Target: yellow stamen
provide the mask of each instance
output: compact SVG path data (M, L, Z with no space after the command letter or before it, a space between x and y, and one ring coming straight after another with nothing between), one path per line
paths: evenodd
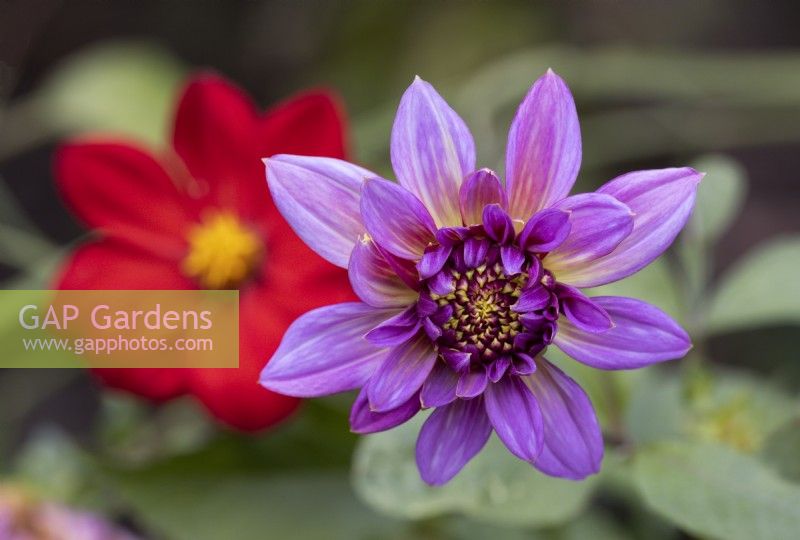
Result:
M189 276L195 279L205 288L216 289L235 288L250 276L262 258L264 245L261 240L255 233L244 226L235 215L227 212L214 212L204 217L201 223L194 227L188 234L189 251L183 262L183 271Z

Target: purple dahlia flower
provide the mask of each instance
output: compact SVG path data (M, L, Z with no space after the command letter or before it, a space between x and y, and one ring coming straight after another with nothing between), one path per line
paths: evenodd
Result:
M534 84L518 110L509 132L505 183L490 169L475 170L475 146L468 128L429 83L417 78L402 97L392 132L391 159L399 184L382 179L362 168L336 159L280 155L265 160L269 186L276 205L300 237L313 249L334 264L348 268L351 284L362 302L333 305L307 313L291 326L261 375L261 385L292 396L312 397L361 388L349 418L353 432L368 433L389 429L407 421L422 408L433 408L419 435L415 454L422 479L431 484L447 483L484 446L493 429L510 451L546 474L577 480L599 471L603 453L603 439L591 402L579 385L542 355L552 343L579 362L605 370L635 368L683 356L691 346L688 335L666 313L640 300L612 296L588 297L580 290L628 277L654 260L669 246L690 216L701 175L690 167L634 172L613 179L596 192L569 196L581 162L581 139L574 101L565 83L550 70Z

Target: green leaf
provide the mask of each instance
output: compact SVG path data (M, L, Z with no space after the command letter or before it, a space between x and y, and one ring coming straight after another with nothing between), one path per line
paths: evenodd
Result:
M747 191L746 171L736 160L724 155L708 155L702 157L692 164L698 171L706 173L698 188L695 208L688 227L688 232L707 246L712 243L724 233L740 211Z
M795 483L800 483L800 416L797 416L777 430L767 439L762 452L762 457L767 464L772 467L785 478Z
M770 434L791 418L798 408L798 402L766 382L745 374L727 371L708 374L700 381L687 380L664 368L653 367L642 371L634 384L626 415L625 425L632 440L638 444L644 444L678 438L721 443L749 452L758 452Z
M800 488L781 479L754 458L743 455L725 446L699 443L673 442L654 446L640 451L635 459L635 474L646 503L655 511L689 532L702 536L728 540L777 539L796 538L800 525Z
M35 98L42 121L59 130L78 131L107 131L129 136L151 144L163 144L167 137L179 86L184 76L185 68L166 51L154 45L140 42L119 42L92 47L80 52L63 63L45 82Z
M800 324L800 281L797 277L797 272L800 267L800 237L793 236L775 239L755 249L748 254L724 275L711 301L708 311L708 326L710 330L719 332L773 324Z
M428 486L420 479L414 457L415 440L422 421L421 414L415 419L395 429L361 438L354 457L353 474L354 487L363 501L388 515L409 519L422 519L453 512L458 512L479 520L511 526L552 526L567 522L579 514L584 508L596 482L596 477L577 482L549 477L536 471L533 467L510 454L496 437L492 437L486 447L449 483L441 487Z
M370 512L351 493L346 474L314 471L294 474L216 474L197 470L190 473L174 474L138 472L119 479L119 485L123 499L128 502L150 528L173 540L216 540L227 538L242 540L260 540L265 538L330 539L354 540L386 537L386 530L397 525Z
M39 263L57 249L45 236L35 231L31 232L17 227L0 223L0 262L4 263L17 268L30 268Z

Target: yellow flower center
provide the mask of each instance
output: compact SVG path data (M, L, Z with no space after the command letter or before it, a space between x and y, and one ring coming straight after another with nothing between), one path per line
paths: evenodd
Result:
M204 217L201 223L194 227L188 234L189 251L183 262L183 271L189 276L195 279L204 287L210 289L219 289L236 288L251 275L261 260L264 246L259 236L244 226L235 215L227 212L214 212Z

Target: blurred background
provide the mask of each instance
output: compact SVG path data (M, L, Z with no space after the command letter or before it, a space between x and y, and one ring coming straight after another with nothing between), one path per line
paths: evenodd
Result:
M706 171L692 223L667 255L629 281L604 287L606 292L644 298L680 319L696 345L686 360L633 373L597 373L560 361L588 390L599 412L608 447L602 474L580 483L545 478L491 445L448 486L436 489L421 484L413 464L414 425L359 440L347 431L348 396L309 401L287 423L254 437L217 427L188 399L157 407L99 387L89 375L77 370L5 370L0 373L0 506L19 495L93 513L144 539L283 538L504 538L557 539L800 538L800 361L797 351L800 316L800 32L800 10L794 2L690 1L489 2L485 1L94 1L0 1L0 278L4 289L46 288L58 263L86 234L65 208L54 187L50 160L58 142L85 131L120 134L156 148L167 145L178 88L193 70L212 69L233 80L265 107L308 87L330 87L342 96L349 118L352 160L390 176L387 140L400 95L417 74L432 83L473 129L481 165L502 170L506 131L515 108L531 83L550 66L566 80L575 95L584 136L584 158L577 191L591 190L616 175L635 169L690 165Z

